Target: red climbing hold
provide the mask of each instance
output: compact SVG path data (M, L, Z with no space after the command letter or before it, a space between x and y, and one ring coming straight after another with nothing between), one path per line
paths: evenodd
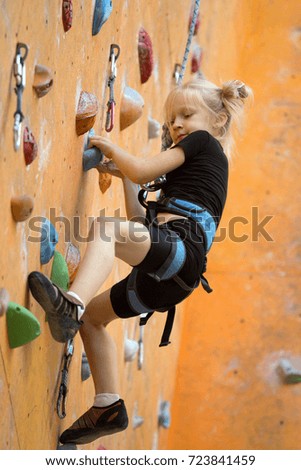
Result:
M152 74L153 66L153 57L152 42L149 35L142 26L139 31L138 50L139 61L141 82L142 84L146 82Z
M200 70L200 66L202 61L202 48L199 46L195 46L192 57L191 62L191 73L196 73Z
M30 165L37 156L38 149L37 144L34 137L32 133L28 127L24 127L23 142L23 149L26 165Z
M73 13L73 9L72 0L63 0L62 5L62 16L64 31L66 32L70 29L72 25Z

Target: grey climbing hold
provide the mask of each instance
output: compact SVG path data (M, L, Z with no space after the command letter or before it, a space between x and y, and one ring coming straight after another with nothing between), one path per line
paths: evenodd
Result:
M91 375L91 372L88 360L85 352L82 353L81 373L81 380L84 381L88 379Z
M95 3L94 13L93 15L92 36L97 35L103 25L108 19L111 14L113 6L112 4L112 0L96 0Z
M158 425L164 427L162 428L168 429L170 426L170 402L168 401L162 401L160 404L159 414L158 419Z
M83 159L83 171L87 171L93 168L96 168L103 161L104 157L103 153L96 147L87 148L89 147L89 139L95 135L94 129L90 129L88 136L88 138L84 148Z

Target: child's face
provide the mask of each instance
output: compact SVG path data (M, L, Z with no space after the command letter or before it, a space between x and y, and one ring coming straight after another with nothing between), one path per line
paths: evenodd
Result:
M189 134L198 130L204 130L213 133L212 126L210 122L210 115L208 110L202 105L194 103L187 103L183 95L179 95L174 98L172 113L171 111L170 121L167 123L170 133L172 139L175 145Z

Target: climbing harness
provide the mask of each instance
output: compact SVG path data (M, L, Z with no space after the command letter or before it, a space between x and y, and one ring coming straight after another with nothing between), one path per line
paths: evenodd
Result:
M68 377L69 369L73 354L74 350L73 338L66 343L66 350L63 359L63 366L62 371L61 380L57 402L57 413L60 419L65 418L66 414L66 398L68 390L67 386L68 382Z
M109 99L107 104L107 108L106 121L105 128L106 132L111 132L114 126L114 114L115 116L114 110L116 103L114 97L114 83L117 75L117 71L116 62L120 54L120 47L116 44L111 44L110 49L110 55L109 60L111 63L110 75L108 80L109 94Z
M25 87L26 81L26 73L25 60L28 54L28 46L23 43L17 43L13 69L16 82L15 92L17 96L17 109L14 115L14 125L13 129L14 133L14 147L16 151L20 148L21 138L21 124L23 120L24 116L22 112L22 95ZM23 49L23 55L21 52Z

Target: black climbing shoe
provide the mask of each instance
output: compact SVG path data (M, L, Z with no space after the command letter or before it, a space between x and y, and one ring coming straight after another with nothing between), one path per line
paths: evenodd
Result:
M73 297L62 290L50 281L46 276L39 272L32 272L28 277L29 288L33 296L36 300L46 312L47 318L51 333L54 339L59 342L64 343L73 338L79 329L83 322L78 320L78 307L84 308L83 304Z
M125 430L128 425L128 418L123 399L121 399L106 407L97 407L93 406L77 420L72 425L72 426L63 432L59 439L62 444L70 443L79 444L87 444L103 436L113 434Z

